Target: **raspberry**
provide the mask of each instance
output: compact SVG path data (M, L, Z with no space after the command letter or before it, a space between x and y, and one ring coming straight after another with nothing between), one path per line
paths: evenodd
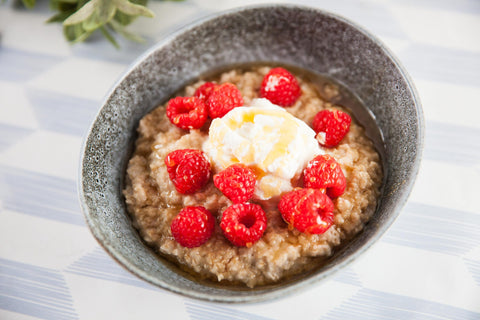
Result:
M260 96L267 99L274 104L285 107L292 106L300 96L301 90L297 80L292 74L283 68L278 67L270 70L265 76L262 82L260 90Z
M248 201L252 196L254 192L256 181L256 177L253 171L244 165L242 164L234 164L214 176L213 180L216 187L228 198L235 203L240 203Z
M243 204L234 204L226 209L223 213L220 225L226 238L233 244L236 246L245 247L250 247L261 238L266 229L267 220L266 215L262 208L259 205L250 203L245 203Z
M304 171L304 185L306 188L325 189L328 196L332 198L336 198L344 193L346 186L346 179L339 164L334 158L329 155L320 155L309 161Z
M171 232L176 241L182 246L190 248L197 247L205 243L213 234L215 226L215 219L209 211L203 207L199 206L195 207L184 207L173 220L171 224Z
M320 190L307 188L309 189L297 189L282 196L278 206L284 220L288 224L290 228L293 227L301 232L309 234L321 234L327 231L333 223L334 213L333 215L334 205L330 198Z
M182 129L188 130L189 129L197 129L203 126L208 116L207 109L203 101L195 97L177 97L170 100L169 101L166 108L166 114L169 119L173 124Z
M211 91L210 95L206 101L208 112L211 118L217 118L222 117L231 110L236 107L242 106L244 102L241 93L236 86L230 83L225 83L218 86Z
M195 192L201 188L207 183L210 176L210 163L207 159L203 151L192 149L179 149L181 150L176 150L168 154L165 159L165 162L169 176L173 183L177 191L183 194L190 194Z
M212 91L218 86L216 83L211 82L207 82L197 88L194 94L194 97L196 97L204 101L206 101L209 97Z
M312 125L314 130L317 134L317 139L322 146L327 147L333 147L339 144L340 142L348 132L350 127L351 121L351 117L347 114L339 110L323 110L318 112L313 121Z

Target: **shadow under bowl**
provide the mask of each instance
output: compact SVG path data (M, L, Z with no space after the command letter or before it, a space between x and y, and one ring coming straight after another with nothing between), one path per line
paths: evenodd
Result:
M407 199L418 172L423 144L423 112L413 84L405 71L395 58L377 39L361 28L343 18L320 10L292 5L270 5L235 9L194 23L162 41L135 62L111 90L87 134L80 166L79 193L86 220L94 236L110 255L132 273L157 286L189 297L222 302L255 302L276 298L303 288L327 277L356 258L376 241L394 221ZM128 215L122 192L126 166L132 152L139 120L151 110L168 99L177 91L202 75L234 65L259 62L287 64L333 79L347 88L366 106L383 136L384 148L383 160L385 179L379 204L374 215L363 231L342 247L320 268L303 275L287 279L276 284L249 289L196 280L172 263L156 254L141 240Z

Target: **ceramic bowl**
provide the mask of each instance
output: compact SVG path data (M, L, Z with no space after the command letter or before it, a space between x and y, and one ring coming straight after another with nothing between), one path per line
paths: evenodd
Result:
M163 40L138 59L118 81L107 96L86 137L81 162L79 184L80 197L86 220L94 236L110 255L132 273L154 285L189 297L222 302L253 302L276 298L306 287L326 278L358 257L384 233L400 212L413 186L419 167L423 142L423 116L420 103L413 84L405 70L389 50L376 38L359 26L339 16L315 9L290 5L269 5L241 8L218 14L192 24ZM127 162L132 152L139 120L155 107L166 101L178 90L204 74L233 65L255 63L260 62L277 63L295 66L331 78L348 88L367 108L363 112L375 121L365 126L377 126L383 136L383 161L385 176L380 202L373 217L360 234L336 252L326 265L306 274L282 281L276 284L249 289L198 281L165 259L155 254L140 238L127 213L122 191Z

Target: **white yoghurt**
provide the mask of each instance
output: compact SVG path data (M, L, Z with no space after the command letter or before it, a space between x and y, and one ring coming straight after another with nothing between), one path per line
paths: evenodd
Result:
M267 99L254 99L250 106L237 107L233 109L223 117L212 120L209 132L209 137L202 147L208 155L217 171L222 170L235 163L242 163L254 170L257 175L257 182L254 194L256 198L265 200L293 189L291 181L294 177L298 177L309 160L320 154L324 154L315 137L315 132L304 122L292 115L283 108L270 103Z

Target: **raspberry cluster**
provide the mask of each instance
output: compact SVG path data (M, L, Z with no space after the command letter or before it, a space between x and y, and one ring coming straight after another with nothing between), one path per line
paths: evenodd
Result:
M207 119L207 109L203 101L195 97L177 97L170 100L167 105L166 110L166 114L169 119L173 124L182 129L188 130L189 129L196 129L201 128Z
M304 188L300 188L286 194L281 199L278 208L285 222L291 227L308 234L321 234L327 231L333 222L333 217L334 205L331 199L341 196L344 192L346 187L346 179L341 168L339 163L332 157L328 155L320 155L309 161L303 173L304 179Z
M217 118L223 117L227 113L236 107L242 106L244 103L241 93L236 86L230 83L224 83L213 88L210 92L205 102L207 106L209 115L212 119Z
M214 176L213 180L216 187L228 198L234 203L242 203L250 200L253 195L256 183L256 176L254 172L243 164L233 164Z
M260 96L267 99L274 104L284 107L288 107L293 105L297 101L301 94L301 89L296 78L290 72L283 68L278 67L270 70L263 79L260 90Z
M248 203L241 203L237 204L234 204L226 209L223 213L220 225L226 238L233 244L240 247L250 247L261 238L266 229L267 221L266 215L261 206L256 204Z
M214 176L214 184L225 196L231 200L234 204L226 209L222 215L220 226L226 238L234 245L250 247L260 239L266 229L266 215L261 206L247 202L252 198L256 183L256 176L254 172L243 164L233 164Z
M309 234L320 234L325 232L332 225L334 214L333 216L334 205L331 199L318 189L306 188L300 188L288 193L281 198L278 207L281 214L284 220L291 228L295 228L301 232Z
M314 130L317 134L317 139L320 144L325 147L334 147L338 145L348 132L350 127L351 121L351 117L346 113L339 110L323 110L318 112L313 121L312 125Z
M347 182L340 165L334 158L328 155L319 155L309 161L303 172L303 188L297 188L283 195L278 204L278 210L290 229L294 228L303 233L310 234L322 234L332 226L334 219L334 204L332 200L342 195L345 191ZM213 183L233 204L223 211L218 224L224 235L233 245L241 247L250 247L261 238L267 227L266 214L260 205L251 202L255 189L257 178L253 170L241 163L236 163L213 175ZM174 125L184 130L199 129L205 124L208 118L212 119L222 117L234 108L243 105L243 99L239 90L231 83L218 84L213 82L206 82L197 89L192 97L179 97L171 99L167 105L167 116ZM202 150L183 149L170 152L164 160L170 178L178 192L184 194L192 194L202 189L210 180L211 173L210 162ZM215 217L204 207L184 207L171 223L171 232L176 241L184 247L192 248L203 245L213 235L215 228ZM273 68L265 76L261 85L259 95L280 106L287 107L294 105L301 94L301 88L296 78L284 68ZM339 110L322 110L313 119L312 127L317 134L316 138L323 147L332 148L338 145L349 131L351 120L349 115Z
M166 114L171 123L180 128L185 130L202 128L209 116L211 119L222 117L231 110L236 107L242 106L244 103L241 93L236 86L230 83L226 83L219 85L212 82L206 82L195 91L193 97L176 97L168 101L166 108Z
M340 196L344 193L346 186L346 179L338 162L330 155L320 155L309 161L304 171L304 185L306 188L325 189L327 195L331 198L336 198Z
M197 247L205 243L213 234L215 227L215 219L210 211L200 206L195 207L184 207L173 220L171 224L171 232L176 241L183 246L190 248Z
M178 192L184 194L189 194L194 193L202 188L208 181L210 177L210 163L203 151L194 149L179 149L168 154L165 159L165 164L170 178Z

